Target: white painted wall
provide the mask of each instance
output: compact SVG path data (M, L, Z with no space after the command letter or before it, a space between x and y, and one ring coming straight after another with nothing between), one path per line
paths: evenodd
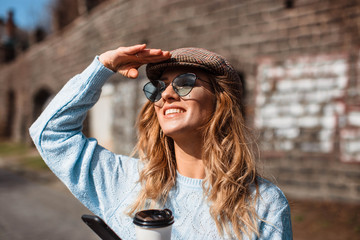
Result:
M102 93L100 99L90 111L90 119L89 124L91 136L97 139L100 145L108 149L113 151L114 147L113 142L113 119L114 121L113 104L114 86L110 84L105 84L102 89Z

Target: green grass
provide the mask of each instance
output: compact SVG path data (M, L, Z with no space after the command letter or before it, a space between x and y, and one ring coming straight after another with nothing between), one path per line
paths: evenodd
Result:
M22 167L33 170L37 170L44 171L48 170L48 168L40 156L41 155L34 155L34 149L33 149L28 145L19 143L15 143L4 141L0 141L0 157L6 158L10 158L12 162L20 167Z
M0 156L6 156L19 155L23 155L28 151L29 147L24 144L15 143L5 142L0 142Z
M28 156L30 157L25 157L19 162L25 167L30 168L36 170L48 170L48 168L47 166L40 156Z

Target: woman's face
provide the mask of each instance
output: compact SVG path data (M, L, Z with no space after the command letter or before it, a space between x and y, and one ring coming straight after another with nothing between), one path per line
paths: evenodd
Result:
M200 128L210 119L214 112L216 99L210 84L210 80L205 72L191 68L171 68L164 72L161 78L166 84L166 90L163 92L159 101L155 103L155 109L159 123L162 129L164 134L174 139L184 137L190 138L196 135L201 135ZM195 73L198 78L194 87L187 96L181 97L174 91L171 83L174 78L185 73Z

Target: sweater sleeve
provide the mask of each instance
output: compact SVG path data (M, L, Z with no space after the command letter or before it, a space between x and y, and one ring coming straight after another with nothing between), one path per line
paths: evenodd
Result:
M92 63L81 73L72 78L53 99L41 115L33 124L30 128L30 134L40 154L49 167L63 182L76 197L87 207L94 213L100 216L107 215L116 208L116 204L108 202L119 197L119 188L127 188L126 183L129 179L128 175L134 175L137 171L135 160L124 156L118 156L102 147L98 145L97 140L90 138L86 138L82 133L82 125L88 110L95 104L99 97L101 92L101 88L109 77L115 73L102 65L96 57ZM133 164L129 164L125 162L133 162Z
M276 186L270 182L264 179L260 179L260 195L258 201L258 213L261 220L259 224L260 238L265 240L270 239L293 240L292 230L290 210L289 204L285 196L281 190Z

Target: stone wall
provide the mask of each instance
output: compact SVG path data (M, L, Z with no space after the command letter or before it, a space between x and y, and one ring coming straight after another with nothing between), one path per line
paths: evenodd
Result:
M82 16L64 30L53 35L44 42L33 47L15 62L0 68L0 132L2 136L11 127L11 138L16 141L29 141L27 129L35 118L38 107L33 99L41 93L55 94L69 78L83 69L90 63L96 54L119 46L146 42L150 47L172 49L187 46L203 47L224 55L245 78L247 94L247 119L256 132L261 152L260 168L264 175L276 181L290 197L328 199L350 201L360 200L360 65L360 0L310 0L294 1L294 8L287 8L283 1L253 0L227 0L223 1L209 0L188 1L184 0L121 0L106 2L87 15ZM133 128L136 114L144 100L141 91L144 75L142 70L141 81L127 80L117 76L109 81L112 97L102 102L111 101L115 118L110 130L113 134L110 148L118 152L128 154L135 142L135 132ZM14 95L15 113L9 118L9 97Z

